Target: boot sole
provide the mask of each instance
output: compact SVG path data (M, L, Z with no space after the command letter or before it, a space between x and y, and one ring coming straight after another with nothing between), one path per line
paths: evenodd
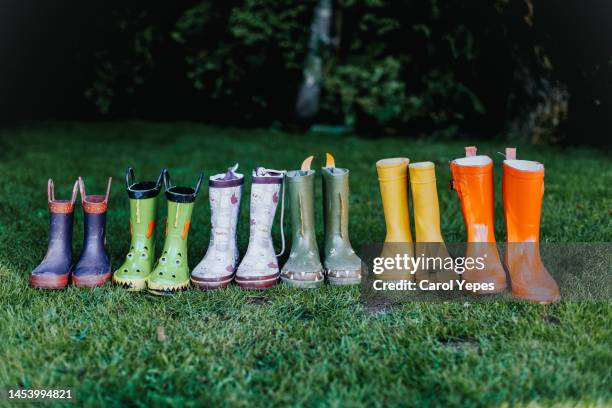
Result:
M361 278L344 278L328 277L327 279L328 281L331 285L340 286L358 285L361 284Z
M325 271L325 275L328 281L332 285L340 286L353 285L357 285L361 283L361 270L348 271L350 275L346 276L346 272L344 277L340 276L341 277L332 276L339 272L341 273L347 271L326 270Z
M198 289L207 291L208 290L213 290L226 288L231 282L234 278L234 274L229 277L224 277L217 280L214 278L209 279L203 278L196 278L192 276L190 280L193 285Z
M68 284L69 278L69 273L62 275L54 275L50 274L40 275L31 275L29 281L30 286L34 288L45 289L58 290L66 288Z
M277 284L278 280L280 274L273 274L275 275L259 276L254 275L252 276L236 276L235 281L237 285L243 289L250 290L259 290L268 289Z
M512 292L513 297L517 298L518 299L526 301L543 305L546 305L554 303L560 300L561 296L560 295L552 297L543 297L524 295L520 295L514 292Z
M300 281L298 280L285 278L281 276L281 280L287 285L291 287L299 288L304 289L309 289L320 288L323 284L324 280L314 281Z
M183 291L189 288L190 282L188 279L186 282L177 284L176 285L164 287L165 286L156 287L152 287L147 283L148 288L147 291L152 294L159 296L169 296L181 291Z
M117 277L113 276L112 283L124 289L133 292L137 292L145 290L147 286L146 283L146 279L140 279L136 280L116 278Z
M100 286L106 284L111 277L111 273L110 270L107 274L81 277L73 275L72 278L72 282L74 286L84 288L92 288Z

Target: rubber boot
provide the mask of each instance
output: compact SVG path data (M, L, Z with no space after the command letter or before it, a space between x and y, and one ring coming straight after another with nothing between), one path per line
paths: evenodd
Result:
M113 273L113 282L130 291L141 291L146 289L146 279L152 271L155 254L155 237L154 233L156 224L157 201L164 173L163 169L156 181L146 181L134 182L134 170L130 167L126 171L126 189L130 204L130 220L129 229L131 237L130 249L123 264Z
M516 160L516 149L509 147L506 151L506 159L503 164L503 200L507 238L506 263L511 281L512 294L516 297L530 301L546 304L554 302L560 299L560 295L558 286L541 261L539 250L539 232L542 200L544 192L544 166L536 161Z
M288 171L286 178L286 183L291 210L292 230L292 246L289 258L281 270L281 280L291 286L301 288L313 288L320 287L324 281L323 267L320 261L315 232L314 205L314 189L315 171L309 168L313 158L312 155L304 161L300 170Z
M48 245L47 251L45 256L41 263L32 271L30 278L30 285L34 287L48 289L61 289L66 287L68 283L72 258L72 239L74 215L74 208L76 200L78 185L78 180L74 185L72 195L70 200L56 200L53 179L48 179L48 204L50 219Z
M252 171L252 182L250 204L250 233L247 251L238 268L235 279L236 284L245 289L268 289L277 283L280 273L277 259L284 251L284 233L283 229L284 197L282 198L280 223L283 242L281 252L277 255L274 249L271 231L283 184L285 172L258 167Z
M327 160L326 167L322 167L325 236L324 253L324 268L329 283L335 285L346 285L359 284L361 280L361 260L355 253L350 242L349 235L349 170L345 168L336 168L333 156L327 152Z
M492 290L475 291L476 293L485 294L499 293L507 288L506 275L500 260L494 233L494 198L493 175L493 160L489 157L484 155L476 156L476 147L466 147L466 157L453 160L450 165L452 179L451 186L456 192L460 201L467 234L467 246L466 257L475 259L482 258L485 267L481 269L473 268L465 271L462 275L463 280L470 283L489 284L493 286Z
M376 164L379 183L386 227L386 236L380 258L410 257L414 257L414 249L410 224L408 201L408 172L409 158L390 158L379 160ZM402 269L385 270L380 276L381 279L394 281L413 280L413 271Z
M153 271L146 280L148 292L158 295L170 295L178 291L188 288L190 281L188 259L188 233L190 228L192 211L204 176L201 173L195 187L181 186L173 186L168 170L165 170L163 175L165 192L168 202L168 208L165 233L165 241L162 253Z
M205 256L193 270L191 276L192 283L197 287L204 290L214 289L227 287L233 279L239 256L236 235L236 231L240 206L242 189L244 182L244 175L236 173L238 166L237 164L225 172L209 177L209 196L211 211L211 231L209 243Z
M103 285L111 278L111 264L106 249L106 215L109 197L112 181L112 177L108 178L106 193L104 196L100 195L87 195L84 183L81 177L78 179L84 215L84 242L80 257L72 273L72 281L75 286L80 287L95 287Z
M423 256L438 261L429 263L416 273L417 280L424 279L441 283L451 281L460 277L453 271L446 270L442 267L446 259L451 259L442 236L440 226L440 216L434 163L430 162L409 163L409 170L415 225L415 252L417 256Z

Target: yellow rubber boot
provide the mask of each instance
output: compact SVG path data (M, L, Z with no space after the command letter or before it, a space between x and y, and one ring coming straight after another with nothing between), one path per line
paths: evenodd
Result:
M381 257L393 257L406 254L412 257L414 253L412 235L410 225L408 202L408 172L409 158L389 158L380 160L376 164L386 226L386 237ZM383 272L381 279L394 280L412 280L411 271L397 270Z
M441 234L439 206L434 163L429 162L410 163L409 170L415 225L415 233L416 241L415 248L417 256L440 259L440 262L434 262L416 272L416 279L440 282L447 282L458 277L453 271L447 271L442 268L445 258L450 257Z

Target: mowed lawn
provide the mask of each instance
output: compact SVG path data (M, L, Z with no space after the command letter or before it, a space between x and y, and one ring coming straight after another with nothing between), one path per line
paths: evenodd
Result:
M239 226L239 243L243 254L248 240L250 170L257 165L278 169L296 169L307 155L316 155L315 168L323 166L325 151L335 154L337 166L351 168L350 228L353 247L384 240L384 223L375 168L377 158L405 156L414 161L432 160L436 163L443 233L448 242L464 240L464 228L457 196L449 188L449 161L462 155L464 142L441 142L403 138L376 139L214 128L195 124L124 122L96 124L42 124L0 131L0 305L0 388L73 388L78 402L91 406L127 404L137 406L163 405L304 406L407 405L441 406L553 405L612 405L612 308L609 303L565 303L543 306L517 302L449 303L408 303L386 308L371 308L361 305L359 288L325 287L305 292L280 285L266 292L245 292L236 287L209 293L192 290L167 298L129 293L111 285L93 290L71 288L53 293L28 288L28 275L45 254L48 225L46 186L48 176L55 180L58 198L67 197L76 178L83 175L89 193L102 193L108 176L115 178L108 213L108 249L114 268L120 264L129 246L128 201L123 182L125 167L134 166L137 178L154 178L166 166L177 184L193 183L201 169L207 177L237 162L247 176ZM612 160L602 151L518 146L518 157L544 162L547 171L541 233L543 242L576 242L612 241ZM210 226L207 188L203 188L194 208L188 258L193 268L207 248ZM478 143L479 153L491 155L496 164L496 236L502 241L505 233L501 208L501 142ZM78 257L82 239L82 209L78 206L74 232L74 257ZM322 245L321 181L317 179L317 230ZM158 219L163 223L166 201L161 194ZM277 248L281 244L277 221L273 232ZM158 229L159 251L163 233Z

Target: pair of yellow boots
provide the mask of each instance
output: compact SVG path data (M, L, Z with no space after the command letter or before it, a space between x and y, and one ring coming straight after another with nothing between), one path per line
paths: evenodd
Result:
M440 229L440 217L434 163L426 162L410 163L408 158L389 158L380 160L376 164L381 193L384 214L387 232L382 257L393 257L406 254L410 257L415 256L436 257L444 259L449 257ZM417 281L426 280L433 282L447 282L458 277L451 271L446 271L440 268L434 269L421 266L412 273L405 270L390 270L384 274L383 278L391 280L411 280L414 275ZM416 246L413 245L408 203L408 172L412 196L415 224Z

